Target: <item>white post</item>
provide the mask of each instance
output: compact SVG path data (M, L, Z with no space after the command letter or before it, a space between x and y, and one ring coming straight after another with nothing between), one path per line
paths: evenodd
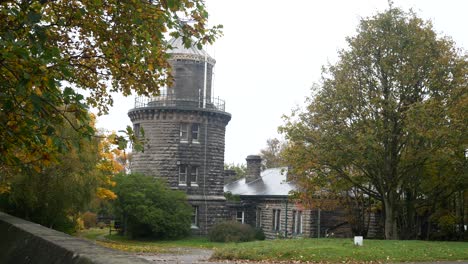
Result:
M203 108L206 108L206 97L207 81L207 52L205 48L205 63L204 67L205 65L204 74L204 86L203 103ZM205 47L206 49L206 46Z
M354 245L359 246L363 246L363 236L355 236L354 239Z

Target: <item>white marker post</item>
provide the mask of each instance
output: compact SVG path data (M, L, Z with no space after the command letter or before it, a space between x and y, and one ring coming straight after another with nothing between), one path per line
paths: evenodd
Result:
M355 236L354 239L354 245L357 246L363 246L363 236Z

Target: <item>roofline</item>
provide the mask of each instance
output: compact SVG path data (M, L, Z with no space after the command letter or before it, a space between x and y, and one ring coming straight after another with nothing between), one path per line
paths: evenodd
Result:
M290 197L289 193L288 195L241 195L243 194L239 195L239 197L254 198L288 198Z

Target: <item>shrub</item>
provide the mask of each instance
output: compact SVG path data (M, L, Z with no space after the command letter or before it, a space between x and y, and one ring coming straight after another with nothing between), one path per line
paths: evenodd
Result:
M91 228L96 227L97 223L97 218L96 214L88 211L89 212L86 212L82 215L82 219L84 223L84 227L87 229Z
M116 183L114 190L118 198L114 201L115 209L122 217L121 223L126 223L122 230L125 235L132 238L140 237L169 238L177 238L189 235L192 215L192 208L187 202L185 193L168 188L163 182L153 177L137 174L119 174L114 179Z
M249 225L240 223L236 221L226 221L228 222L223 222L216 225L212 228L208 235L210 241L217 242L244 242L251 241L255 240L256 235L256 231Z
M258 240L265 240L266 238L265 234L264 233L263 229L259 228L256 228L255 231L255 239Z

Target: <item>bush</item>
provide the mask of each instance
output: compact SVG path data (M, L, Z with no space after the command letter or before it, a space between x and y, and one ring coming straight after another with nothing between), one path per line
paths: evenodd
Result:
M242 224L236 221L226 221L228 222L223 222L216 225L212 228L208 235L210 241L217 242L244 242L251 241L255 240L256 236L256 232L251 226L246 224Z
M84 223L84 227L87 229L91 228L96 227L97 223L97 218L96 214L88 211L89 212L86 212L82 215L82 219Z
M153 177L137 174L119 174L114 179L116 183L115 192L118 198L114 201L115 209L122 217L121 223L126 223L126 226L122 226L122 230L125 235L131 238L148 237L167 239L177 238L189 235L192 215L192 208L187 202L185 193L168 188L163 182Z
M264 233L263 229L259 228L256 228L255 231L255 239L258 240L265 240L266 238L265 234Z

